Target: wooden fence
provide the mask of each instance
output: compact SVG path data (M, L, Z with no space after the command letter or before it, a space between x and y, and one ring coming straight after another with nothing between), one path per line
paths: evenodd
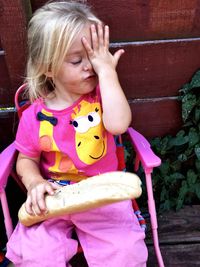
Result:
M180 105L177 99L178 91L184 83L188 82L196 71L200 66L200 2L195 0L178 0L174 1L156 0L115 0L111 1L103 0L88 0L87 2L91 5L99 16L106 24L110 25L111 31L111 49L113 50L119 47L123 47L126 52L123 56L118 67L118 71L121 83L130 103L133 114L132 126L148 137L161 136L170 133L174 134L181 125ZM0 0L0 73L0 106L3 107L13 106L13 100L14 94L17 88L23 81L26 58L26 37L27 23L33 11L47 1L42 0ZM13 123L13 118L14 114L11 112L0 111L0 145L4 145L14 138Z

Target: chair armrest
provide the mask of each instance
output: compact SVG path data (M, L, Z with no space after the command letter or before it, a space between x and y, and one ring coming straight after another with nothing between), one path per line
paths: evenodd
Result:
M154 153L151 148L150 143L146 140L144 136L143 136L138 132L132 128L130 126L127 131L131 139L131 141L133 145L139 159L142 164L142 165L145 170L149 170L151 172L154 167L157 167L161 165L161 159L157 156Z
M6 186L8 177L9 176L11 172L13 167L16 160L17 154L17 150L16 150L14 142L13 142L4 150L0 153L0 190Z

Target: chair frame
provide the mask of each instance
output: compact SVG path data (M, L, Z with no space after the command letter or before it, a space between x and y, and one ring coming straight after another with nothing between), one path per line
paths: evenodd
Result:
M127 131L131 141L136 153L136 157L135 162L134 169L136 172L141 164L145 174L146 184L148 199L148 206L150 217L153 239L154 247L159 267L164 267L164 264L159 245L158 234L158 226L156 212L155 202L153 194L152 179L152 173L154 168L161 165L161 161L159 157L154 154L149 143L144 136L132 128L130 127ZM5 190L9 176L12 176L22 189L24 189L22 185L19 181L16 174L13 170L16 160L18 152L13 141L6 149L1 152L0 157L0 199L2 207L7 238L9 239L13 231L13 226L12 221L9 210L6 194ZM18 98L20 94L26 86L24 83L17 91L15 97L15 105L18 112L19 117L21 117L20 108L18 102Z

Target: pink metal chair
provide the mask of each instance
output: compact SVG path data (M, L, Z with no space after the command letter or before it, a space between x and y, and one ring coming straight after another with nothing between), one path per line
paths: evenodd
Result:
M139 133L132 128L128 128L127 132L129 136L136 153L136 156L134 170L137 171L141 163L142 168L143 167L146 179L146 183L148 199L148 207L150 216L153 239L155 252L157 259L159 267L164 267L164 263L162 257L159 245L158 236L158 228L156 212L154 197L153 196L152 179L151 175L154 167L158 167L161 163L160 158L156 156L152 150L148 141ZM11 143L5 150L1 152L0 157L0 197L4 218L4 220L7 237L9 239L13 231L13 227L6 196L5 190L9 176L13 177L22 189L24 190L23 186L20 182L13 168L15 164L17 153L14 143ZM15 102L16 108L18 112L19 117L21 116L21 112L26 108L26 106L20 107L19 102L19 95L23 92L26 85L22 85L16 93L15 98ZM24 105L30 105L27 103Z

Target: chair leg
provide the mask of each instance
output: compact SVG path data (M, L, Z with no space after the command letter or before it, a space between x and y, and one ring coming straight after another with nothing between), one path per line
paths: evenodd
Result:
M165 267L161 253L158 240L158 233L156 228L156 230L154 229L152 230L153 236L154 247L158 263L159 267Z
M12 222L10 215L10 214L7 201L6 194L4 189L2 189L0 193L0 198L3 212L4 218L5 227L7 236L8 240L9 239L13 231L13 227Z
M151 176L151 172L149 172L145 171L146 181L147 190L148 196L148 206L150 215L151 225L153 237L154 247L158 263L159 267L164 267L164 264L160 249L159 244L158 237L158 233L157 229L158 229L157 219L155 203L153 195L152 180Z

